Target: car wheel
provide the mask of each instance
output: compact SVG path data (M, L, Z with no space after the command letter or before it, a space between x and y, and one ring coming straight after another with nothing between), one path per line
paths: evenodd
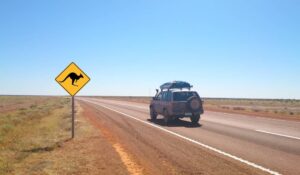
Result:
M201 104L198 98L194 96L193 96L188 99L188 103L186 104L188 104L188 108L192 111L198 111L200 109L201 105Z
M170 115L169 117L168 112L165 108L163 113L164 115L163 114L164 118L164 122L166 125L170 123Z
M180 121L180 118L176 117L177 118L172 119L177 122Z
M156 120L157 118L157 114L153 108L152 106L150 109L150 116L152 121Z
M192 120L190 121L194 124L197 124L198 123L200 119L200 115L193 115L190 119Z

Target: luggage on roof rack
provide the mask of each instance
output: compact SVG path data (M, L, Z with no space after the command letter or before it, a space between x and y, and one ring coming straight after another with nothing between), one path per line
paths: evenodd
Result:
M161 91L163 90L178 89L183 89L185 88L190 90L193 86L186 82L182 81L172 81L174 82L170 82L164 83L164 84L160 86Z

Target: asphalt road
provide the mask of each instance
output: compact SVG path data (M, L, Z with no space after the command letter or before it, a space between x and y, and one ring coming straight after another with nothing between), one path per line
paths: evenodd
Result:
M165 126L159 116L156 122L149 121L149 105L141 103L129 102L91 98L78 97L77 100L83 102L101 110L108 110L120 117L126 118L128 122L135 122L135 125L145 125L142 127L147 127L158 135L162 133L174 136L172 142L176 142L180 140L185 140L188 144L184 145L185 149L191 149L196 146L209 152L213 152L218 156L246 166L268 174L283 174L296 175L300 174L300 122L271 119L259 117L205 111L201 118L199 125L192 125L188 118L175 122ZM197 155L197 149L193 150Z

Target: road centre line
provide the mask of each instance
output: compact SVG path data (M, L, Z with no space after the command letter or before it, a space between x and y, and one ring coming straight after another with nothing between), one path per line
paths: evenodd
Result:
M300 138L299 137L291 136L283 134L275 133L263 130L255 130L255 131L268 134L279 136L288 138L300 140Z
M148 125L166 132L173 135L181 138L185 140L189 141L193 143L201 146L215 152L243 163L247 165L263 171L269 173L273 175L280 175L280 173L264 167L262 166L249 161L238 157L229 153L227 153L223 151L213 147L197 141L184 136L172 131L166 129L159 126L142 120L134 117L125 113L121 112L106 106L102 104L97 103L93 101L83 100L85 99L79 99L90 103L92 103L102 107L120 114L140 122L144 124Z

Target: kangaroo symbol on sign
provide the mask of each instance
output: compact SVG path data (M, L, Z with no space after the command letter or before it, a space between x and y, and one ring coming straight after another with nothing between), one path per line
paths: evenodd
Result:
M73 73L68 74L63 81L59 81L62 83L65 82L69 77L72 81L72 85L74 86L78 86L73 83L77 82L80 78L84 78L82 74L79 75L79 77L76 73L72 72Z

